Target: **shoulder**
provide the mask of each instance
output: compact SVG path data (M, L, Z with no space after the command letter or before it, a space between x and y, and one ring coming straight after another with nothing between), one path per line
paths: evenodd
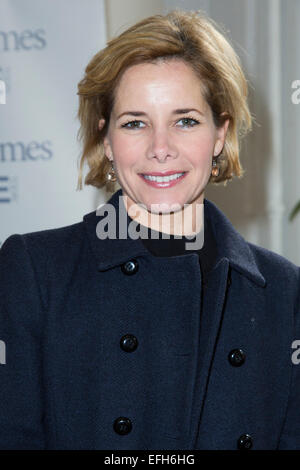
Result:
M204 207L205 213L212 224L214 236L216 237L217 245L220 246L223 252L234 265L244 268L245 272L256 273L256 278L261 280L261 284L264 285L261 275L265 280L267 285L274 285L277 280L281 282L284 287L287 281L299 286L299 277L300 267L283 256L248 241L238 232L224 213L210 200L204 198Z
M254 244L249 242L247 242L248 245L257 263L262 270L266 270L275 269L275 272L282 272L282 271L296 274L298 277L300 268L294 263L283 256L274 252L274 251L265 248Z
M0 250L0 256L4 257L9 256L15 256L20 254L20 252L27 252L38 260L57 253L64 253L66 249L69 250L79 245L83 237L83 222L79 222L71 225L57 228L19 234L10 235L3 243Z
M9 278L11 284L19 279L20 288L28 284L24 282L25 278L35 279L40 285L44 285L47 281L48 275L52 271L58 274L64 272L72 270L73 266L78 260L84 240L84 233L83 222L79 222L74 224L62 227L20 234L14 234L8 237L1 246L0 253L0 279L4 279L6 284Z
M62 227L20 234L14 234L8 237L2 245L0 251L0 297L7 299L13 297L18 298L21 304L28 298L27 302L31 305L35 301L32 299L40 298L43 305L46 306L48 302L49 291L49 286L53 280L58 285L68 278L73 271L75 266L80 258L82 250L82 244L85 243L84 230L84 222L80 222L74 224Z
M264 276L268 284L275 289L285 289L285 295L293 292L293 295L300 296L300 267L285 257L267 249L249 242L247 242L258 268L263 276Z

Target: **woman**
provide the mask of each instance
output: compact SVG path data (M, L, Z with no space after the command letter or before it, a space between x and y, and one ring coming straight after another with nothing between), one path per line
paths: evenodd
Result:
M299 398L300 373L296 341L299 337L299 268L281 256L245 241L219 209L203 195L208 183L225 182L241 174L238 136L250 129L251 119L247 103L247 84L235 52L213 23L203 15L176 11L164 16L150 17L130 28L112 41L91 60L79 85L81 135L83 146L79 182L81 188L83 166L86 161L90 168L84 183L113 190L117 180L121 187L103 207L83 217L83 222L62 228L8 237L0 252L0 336L6 348L6 361L1 366L0 447L9 449L300 449Z

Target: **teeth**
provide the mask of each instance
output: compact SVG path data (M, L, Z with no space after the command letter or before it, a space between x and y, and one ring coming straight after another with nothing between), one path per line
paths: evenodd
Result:
M143 175L144 178L148 180L157 182L162 183L166 183L171 181L180 177L185 173L183 171L182 173L178 173L168 176L157 176Z

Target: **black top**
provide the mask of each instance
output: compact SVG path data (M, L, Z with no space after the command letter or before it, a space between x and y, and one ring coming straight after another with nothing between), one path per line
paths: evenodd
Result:
M153 255L162 257L169 256L175 256L187 254L195 252L199 254L199 261L204 285L207 282L208 274L214 266L217 255L217 247L209 219L204 216L204 242L203 247L199 250L190 249L186 250L185 245L187 243L192 243L195 239L195 237L190 239L185 237L177 238L173 235L169 235L170 238L162 238L162 232L153 231L157 238L150 237L151 229L144 227L143 228L148 234L148 238L140 237L144 245Z

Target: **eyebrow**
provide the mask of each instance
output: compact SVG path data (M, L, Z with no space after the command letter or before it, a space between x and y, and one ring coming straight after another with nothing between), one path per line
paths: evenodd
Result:
M173 116L174 115L186 114L193 111L198 113L203 116L204 116L204 113L195 108L180 108L182 109L177 109L172 112ZM122 113L116 118L119 119L125 115L131 115L137 117L144 116L148 115L144 112L136 111L126 111Z

